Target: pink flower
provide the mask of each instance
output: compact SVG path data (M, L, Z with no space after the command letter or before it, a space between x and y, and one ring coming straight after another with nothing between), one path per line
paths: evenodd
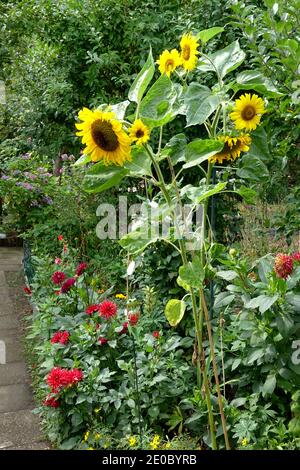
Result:
M59 234L61 235L58 235L58 239L59 241L63 241L63 235Z
M61 258L56 257L54 262L55 262L56 265L60 265L62 262Z
M56 271L52 276L52 280L54 284L59 285L63 283L66 277L65 273L61 271Z
M152 336L157 339L161 336L160 335L159 331L155 330L154 332L153 330Z
M59 343L64 345L68 343L70 334L66 331L58 331L52 336L51 340L50 340L52 344Z
M76 269L76 274L79 276L85 271L87 267L87 263L83 262L79 264Z
M117 305L113 302L108 300L104 300L100 305L100 316L106 319L108 319L116 315L117 311Z
M69 278L63 283L61 289L61 293L67 293L74 285L76 281L74 278Z
M99 337L98 341L100 345L103 345L107 343L108 341L107 339L103 337Z
M292 254L292 256L293 260L297 262L300 261L300 252L296 252Z
M101 311L100 310L100 304L93 304L89 306L85 310L88 315L92 315L93 313Z

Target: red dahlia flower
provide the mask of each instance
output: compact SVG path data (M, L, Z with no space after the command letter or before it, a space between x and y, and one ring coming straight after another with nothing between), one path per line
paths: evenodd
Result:
M83 378L83 374L81 370L74 368L69 371L69 385L73 385L82 380Z
M106 319L108 319L116 315L117 311L117 305L113 302L108 300L104 300L100 305L100 309L99 307L100 312L100 316Z
M63 283L66 277L65 273L60 271L56 271L52 276L52 280L54 284L59 285Z
M67 293L72 287L75 283L77 281L73 278L69 278L63 283L61 289L61 293Z
M108 341L107 339L103 337L99 337L98 341L100 345L103 345L107 343Z
M58 239L59 241L63 241L63 235L59 234L61 235L58 235Z
M152 334L153 337L157 339L161 336L160 335L159 331L155 330Z
M24 293L28 295L32 295L32 293L31 289L27 286L23 287L23 289Z
M300 252L296 252L292 254L292 256L293 260L297 262L300 261Z
M81 370L77 369L73 369L69 370L57 367L54 367L50 372L47 377L47 383L50 388L52 393L58 393L61 389L65 387L74 385L83 379L83 374Z
M59 401L54 397L53 397L50 395L48 395L44 401L42 405L54 408L58 408L60 405Z
M69 340L69 336L70 336L69 332L65 331L58 331L52 336L51 340L50 340L52 344L58 343L63 344L67 344Z
M128 319L131 326L135 326L138 323L140 315L138 314L140 313L129 313L128 315Z
M101 311L100 310L100 304L93 304L89 306L85 310L88 315L92 315L93 313Z
M79 264L76 269L76 274L79 276L85 271L87 267L87 263L83 262Z
M124 322L122 326L123 326L122 330L118 333L121 335L122 334L126 334L128 331L128 322Z
M293 269L293 260L292 256L286 255L287 254L278 253L275 258L274 269L278 277L285 279L292 273Z

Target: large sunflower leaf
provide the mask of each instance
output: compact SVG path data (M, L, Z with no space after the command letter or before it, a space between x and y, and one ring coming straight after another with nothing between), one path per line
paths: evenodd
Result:
M181 196L186 196L194 203L198 203L198 204L210 197L214 195L219 193L224 190L227 184L227 182L220 182L214 185L206 185L198 187L194 187L190 185L188 185L182 188L181 192Z
M90 162L91 160L91 154L88 155L84 154L74 163L73 167L74 166L81 166L86 164Z
M197 139L187 144L185 151L185 163L182 168L189 168L198 165L207 160L212 156L219 152L223 149L224 143L218 140L210 139Z
M236 69L244 60L246 56L244 52L240 48L238 40L232 43L223 49L211 54L206 58L202 59L198 64L197 69L203 72L208 71L213 71L217 73L222 79L230 72Z
M102 162L98 162L89 169L84 178L83 187L85 191L91 193L95 193L102 192L114 186L118 185L123 178L128 174L128 170L122 167L113 165L109 166L105 166Z
M142 101L140 107L140 116L145 123L151 127L161 126L169 122L176 116L178 109L175 108L175 104L177 96L176 90L168 76L164 74L154 83Z
M237 170L237 175L241 178L249 180L254 182L258 182L267 181L269 177L269 173L268 169L264 163L258 157L251 155L247 153L240 160L240 166Z
M165 314L168 321L171 326L175 326L180 322L183 317L185 312L186 306L185 302L182 300L174 299L170 299L172 300L169 300L165 308Z
M213 94L211 90L207 87L194 82L189 86L184 99L186 117L187 121L187 127L192 125L203 124L206 120L217 108L221 101L221 97L216 94Z
M219 34L224 31L224 28L222 27L211 27L213 28L206 29L199 32L196 36L201 42L203 44L205 44L211 39L218 34Z
M231 87L234 91L243 90L254 90L261 94L269 96L283 96L283 94L277 90L275 86L269 78L263 76L260 71L254 70L245 70L236 76L236 81Z
M129 91L128 97L130 101L133 101L137 103L141 101L143 95L147 87L150 83L153 77L155 70L155 66L152 54L152 50L150 49L148 57L143 67L135 79Z
M186 143L186 138L185 134L181 133L183 134L178 134L172 137L170 140L165 146L161 152L161 154L158 160L162 160L168 157L170 158L173 164L174 165L181 161L185 161L185 150L187 142Z
M152 163L149 156L143 147L135 146L132 150L132 160L127 162L123 167L129 171L129 176L135 177L152 176L151 167Z

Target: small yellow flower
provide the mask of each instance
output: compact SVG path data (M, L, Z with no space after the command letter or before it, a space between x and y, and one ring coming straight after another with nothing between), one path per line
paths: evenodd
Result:
M96 450L92 447L88 447L87 451L88 450Z
M180 58L181 56L182 66L183 66L185 70L189 71L193 70L196 66L198 60L197 56L199 53L197 49L199 46L199 44L195 36L194 36L189 33L188 34L184 34L180 42L181 51Z
M137 145L140 146L148 141L150 137L150 131L148 127L139 119L136 119L133 124L129 130L129 135L131 139L132 142L136 142Z
M123 300L127 298L126 295L125 295L121 293L118 294L117 293L115 297L119 299L122 299Z
M262 115L266 112L264 107L264 103L263 99L254 94L245 93L245 94L240 96L235 102L235 106L233 110L230 114L230 118L234 121L236 129L245 129L250 131L256 129L260 122Z
M136 445L137 441L136 437L134 436L130 436L129 441L129 446L132 447Z
M169 449L171 447L171 443L169 442L168 441L165 445L165 449Z
M153 439L150 443L150 446L152 450L153 450L157 449L160 443L160 436L158 435L154 435Z
M164 73L169 77L171 76L170 75L177 67L181 65L182 61L178 51L174 48L171 52L167 50L163 51L158 60L157 59L157 63L159 66L159 70L163 75Z
M94 438L96 441L100 439L101 438L101 434L100 434L96 432L94 435Z
M248 440L247 438L243 438L241 442L242 447L243 446L247 446L249 441Z
M90 433L91 432L87 431L84 436L84 442L87 441L88 437L89 437Z
M94 409L94 412L97 414L100 412L101 408L98 408Z

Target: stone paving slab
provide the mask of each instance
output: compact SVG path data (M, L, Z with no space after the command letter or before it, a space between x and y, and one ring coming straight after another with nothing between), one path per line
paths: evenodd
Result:
M3 386L0 386L0 413L3 413L11 411L17 411L21 409L25 409L31 407L33 403L32 395L28 385L23 383L24 384L15 384Z
M5 385L21 384L26 382L27 378L27 368L25 362L14 362L7 364L0 364L0 386Z
M6 329L13 328L18 328L18 322L16 318L11 314L9 315L0 315L0 323L1 327L0 330L0 334L1 336L1 331Z
M24 450L29 449L38 450L49 449L49 445L44 441L44 437L41 432L39 426L39 421L37 415L34 415L31 410L20 410L17 412L0 413L0 449L7 450L11 450L15 449L19 450L24 449Z
M5 355L6 357L6 364L23 361L24 356L24 352L17 333L19 331L14 329L6 330L5 331L0 329L0 340L4 342L6 351Z

